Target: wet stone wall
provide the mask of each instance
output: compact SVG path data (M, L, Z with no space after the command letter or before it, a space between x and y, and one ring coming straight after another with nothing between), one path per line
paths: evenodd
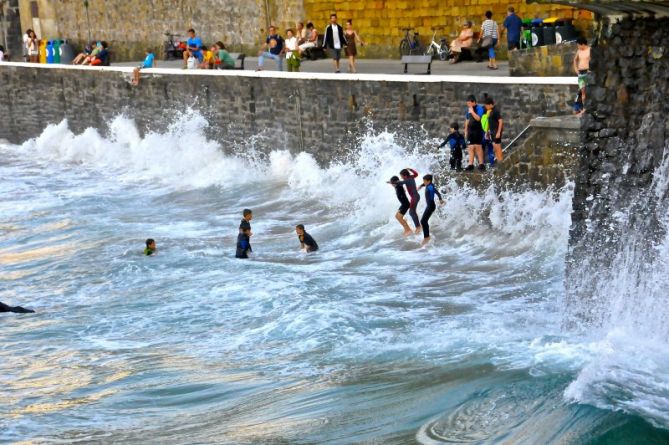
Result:
M414 142L425 145L426 138L445 136L452 121L463 123L465 98L471 93L481 97L485 93L493 95L504 113L506 142L519 133L535 116L567 114L576 88L570 85L489 84L467 83L308 79L183 74L146 74L138 88L130 85L130 74L114 71L81 70L14 66L0 64L0 81L4 87L0 93L0 137L18 143L39 135L46 125L67 118L71 129L78 133L90 127L106 132L109 121L121 113L136 120L141 132L149 130L162 131L177 120L185 118L181 113L188 109L199 111L208 120L207 136L220 142L225 150L242 150L250 144L264 152L279 148L313 153L319 162L327 163L338 156L349 152L370 129L393 131L408 144Z
M602 279L617 246L625 243L633 234L642 234L645 245L636 247L651 250L653 242L661 238L662 224L657 219L657 206L662 205L663 197L655 196L652 186L662 162L665 149L669 144L669 103L667 99L669 81L669 19L639 18L604 24L598 40L592 50L592 76L587 88L584 127L586 142L580 150L574 197L568 268L568 286L573 295L585 298L592 294L598 279ZM575 279L586 276L590 279Z

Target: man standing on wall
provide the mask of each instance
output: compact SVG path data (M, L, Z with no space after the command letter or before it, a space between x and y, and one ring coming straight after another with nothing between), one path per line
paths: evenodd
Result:
M515 10L513 6L509 6L507 10L507 17L504 19L502 33L507 32L507 40L508 50L510 51L515 49L519 49L521 33L522 22L520 18L515 14Z
M347 44L343 29L342 27L337 24L337 15L333 13L330 17L330 25L326 28L323 46L326 49L330 49L334 62L336 74L340 72L340 65L341 51Z

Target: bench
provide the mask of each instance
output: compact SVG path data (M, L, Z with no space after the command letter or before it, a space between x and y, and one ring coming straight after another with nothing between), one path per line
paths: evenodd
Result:
M230 53L230 55L235 61L235 65L234 69L237 70L244 70L245 68L245 59L246 55L243 53Z
M317 42L315 47L305 49L302 53L302 57L306 58L310 60L314 61L318 59L325 59L327 56L323 47L324 35L320 34L319 33Z
M408 66L418 64L427 64L427 75L431 74L431 70L432 56L428 55L405 55L401 57L401 63L404 64L404 73L408 73Z

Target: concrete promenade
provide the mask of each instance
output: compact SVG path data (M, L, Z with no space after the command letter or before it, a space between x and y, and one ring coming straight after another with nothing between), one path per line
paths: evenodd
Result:
M498 62L499 70L491 70L487 68L487 59L480 63L469 61L452 64L437 59L432 62L432 75L465 75L495 77L509 77L509 67L508 62ZM403 74L404 66L399 59L360 59L356 61L359 74ZM321 59L316 61L306 60L302 62L300 71L310 73L334 73L333 61L329 59ZM157 68L180 68L184 65L182 61L163 61L157 59ZM245 62L245 70L255 71L258 65L258 57L246 57ZM422 74L426 72L427 65L409 65L409 73ZM141 61L114 63L111 66L132 67L139 66ZM266 60L263 68L267 71L276 71L276 63L271 60ZM348 61L341 59L341 73L347 73ZM286 65L284 60L284 71Z

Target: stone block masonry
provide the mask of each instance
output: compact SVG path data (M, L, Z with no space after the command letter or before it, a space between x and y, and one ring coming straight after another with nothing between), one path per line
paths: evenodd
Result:
M426 137L440 137L446 135L451 121L463 123L465 98L472 93L480 97L487 93L496 99L503 112L507 124L506 137L511 138L525 127L531 119L539 115L556 115L569 113L569 103L577 89L572 79L525 79L443 76L341 75L316 73L216 72L153 69L143 76L140 86L134 87L129 84L130 68L103 68L49 67L26 64L0 64L0 81L4 87L0 97L0 137L18 143L39 135L46 125L67 118L73 131L80 132L90 127L106 132L109 120L122 113L135 119L140 129L164 130L174 120L174 113L191 108L202 113L211 125L207 134L228 150L242 150L254 136L261 135L254 147L266 152L276 149L288 149L293 152L308 151L323 165L350 152L370 129L387 130L432 149L424 142Z

